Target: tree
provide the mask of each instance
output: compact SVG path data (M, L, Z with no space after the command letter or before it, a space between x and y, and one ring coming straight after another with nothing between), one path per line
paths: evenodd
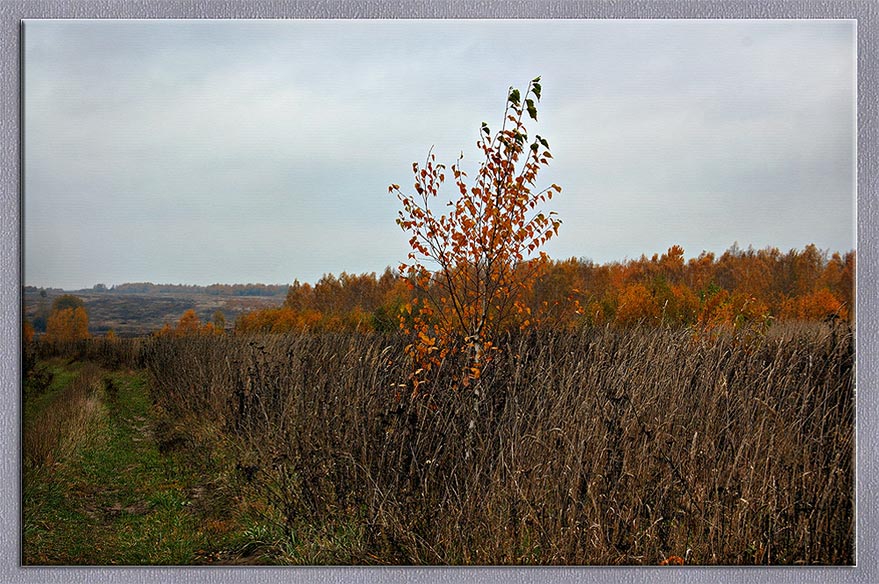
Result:
M76 296L68 294L65 294L58 297L53 301L52 308L53 311L59 311L68 308L75 309L80 307L84 308L84 301L80 298Z
M427 372L449 354L465 347L469 349L471 377L478 377L480 368L499 333L516 322L516 317L527 319L522 295L534 280L528 278L547 258L544 252L532 255L558 231L561 222L553 212L546 214L538 208L562 188L555 184L538 191L532 190L539 171L551 157L547 140L538 135L529 143L523 114L535 121L542 88L539 76L530 82L523 97L518 89L509 88L501 130L493 135L488 125L483 121L477 146L485 156L470 187L465 180L468 176L461 168L462 154L450 168L459 193L456 199L448 202L449 211L439 215L432 206L445 179L446 166L438 163L431 149L423 167L413 162L415 195L404 194L398 184L391 184L388 192L395 193L402 205L397 222L411 236L408 260L400 264L400 272L405 275L415 295L407 309L413 319L400 319L416 338L408 350L422 372ZM421 379L415 378L415 393Z
M35 334L34 328L29 321L23 319L22 330L22 343L25 345L29 344L33 341Z
M44 333L46 330L48 318L50 314L50 310L47 303L47 293L45 289L41 288L39 292L39 298L35 317L34 318L33 325L36 332Z
M184 338L198 336L204 336L221 335L225 334L225 317L219 309L213 314L212 321L202 324L200 319L194 309L189 309L182 314L175 327L166 322L160 330L153 332L154 336L161 338Z
M814 292L791 299L782 307L782 318L817 321L840 318L844 320L848 318L848 311L844 303L839 300L828 288L823 288Z
M47 327L45 338L46 342L63 342L83 340L89 338L88 325L88 316L84 306L79 306L75 308L67 307L53 310L47 322Z
M46 322L46 331L45 340L49 342L63 342L76 341L89 338L88 325L88 317L83 300L73 295L66 294L56 298L53 302L51 311Z
M182 316L178 322L175 331L175 336L192 336L198 334L201 326L201 322L194 309L188 309Z
M212 319L212 323L215 330L219 333L224 333L226 326L226 321L224 313L219 309L214 312Z
M661 308L658 304L655 297L643 283L635 283L627 286L619 296L619 303L614 322L623 326L631 326L639 324L650 324L654 325L660 323Z

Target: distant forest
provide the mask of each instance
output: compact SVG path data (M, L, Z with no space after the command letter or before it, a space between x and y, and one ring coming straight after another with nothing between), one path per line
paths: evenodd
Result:
M680 246L672 246L665 254L625 261L602 264L575 258L551 261L528 287L518 292L518 302L522 302L531 324L554 328L612 324L620 326L647 325L719 327L730 326L737 328L767 325L776 320L853 320L855 252L829 253L811 244L800 250L781 251L775 247L742 249L734 245L719 257L709 251L687 261ZM389 331L398 328L401 319L411 318L412 310L406 308L416 295L402 278L389 268L379 278L374 274L325 276L313 286L293 281L282 307L259 310L240 315L234 329L240 333L281 333L300 330L322 331L367 330ZM510 322L512 329L527 323Z
M97 284L91 289L78 290L77 292L133 294L143 295L160 294L178 295L183 294L204 294L218 296L261 296L265 297L278 296L283 296L287 293L289 286L285 284L272 285L255 283L241 284L214 284L206 286L179 284L156 284L149 282L137 282L120 284L109 287L103 284ZM24 286L25 292L39 293L40 288L33 286ZM49 288L47 292L60 293L64 290Z

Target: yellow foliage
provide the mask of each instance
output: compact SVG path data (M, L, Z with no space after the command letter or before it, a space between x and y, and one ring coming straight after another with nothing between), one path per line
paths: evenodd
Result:
M654 324L658 323L661 311L656 299L645 285L640 283L627 285L620 295L619 302L615 318L615 323L624 326L629 326L637 324Z
M23 320L22 335L22 340L24 345L31 343L33 340L35 332L33 327L28 320Z
M47 328L45 338L46 342L63 342L76 341L89 338L88 325L88 316L84 307L80 306L75 308L65 308L53 310L47 322Z
M805 320L823 320L829 318L835 318L848 319L849 313L844 303L825 287L809 294L787 300L783 305L781 314L782 318Z
M193 336L199 334L199 330L201 326L200 320L196 313L193 309L190 309L185 312L178 322L175 331L175 336L181 337L186 336Z

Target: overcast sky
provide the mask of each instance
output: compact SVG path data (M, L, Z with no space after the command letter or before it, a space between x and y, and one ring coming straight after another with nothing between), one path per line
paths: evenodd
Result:
M386 191L389 184L412 185L411 162L422 161L432 145L439 160L451 164L463 150L465 170L476 170L479 123L499 127L508 88L542 75L539 123L528 128L548 138L555 158L537 179L540 187L556 182L565 190L549 205L564 221L558 237L546 249L554 258L583 257L600 263L660 253L678 243L690 258L705 250L720 253L732 245L792 249L811 243L832 251L853 250L855 194L855 21L152 21L27 21L24 48L24 200L25 284L71 289L136 281L190 284L315 281L325 273L381 271L407 257L407 237L395 223L398 201Z

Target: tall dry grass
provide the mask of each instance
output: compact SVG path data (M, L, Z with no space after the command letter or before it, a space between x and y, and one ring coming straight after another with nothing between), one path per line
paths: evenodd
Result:
M94 362L108 369L133 368L139 368L143 367L142 355L145 347L153 341L148 337L107 339L106 337L101 337L72 341L60 341L48 342L43 340L24 346L25 360L31 359L31 368L37 359L42 360L58 357L82 361Z
M348 561L414 564L655 564L673 553L698 564L852 564L854 535L854 453L853 334L847 326L809 325L777 327L765 336L717 335L697 341L690 331L589 329L575 333L548 332L510 338L495 355L476 388L464 390L453 385L451 362L439 372L427 397L411 400L403 387L410 369L400 337L356 334L168 339L143 345L141 359L152 373L155 399L170 420L177 420L178 439L233 446L237 480L294 534L305 525L356 525L361 536Z
M43 407L36 411L34 415L24 421L23 438L23 460L26 468L37 468L50 466L55 462L68 457L87 434L101 407L98 393L103 385L103 380L100 370L96 365L89 363L84 366L76 377Z

